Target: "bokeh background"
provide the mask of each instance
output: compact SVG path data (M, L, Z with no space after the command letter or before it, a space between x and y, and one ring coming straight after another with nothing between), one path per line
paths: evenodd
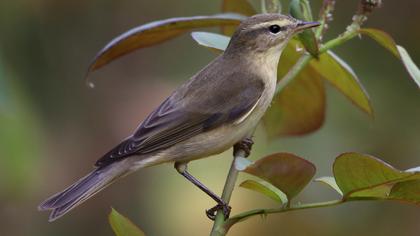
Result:
M163 165L142 170L111 186L96 197L56 222L48 223L46 213L37 212L36 207L44 198L62 189L89 171L94 161L125 137L178 85L209 62L216 55L197 45L186 35L153 48L144 49L120 59L92 75L97 87L91 90L85 86L84 74L93 56L112 38L132 27L151 21L169 17L214 14L220 11L221 1L170 0L80 0L66 1L44 0L1 0L0 5L0 235L113 235L107 221L111 205L135 222L149 235L207 235L212 223L204 216L204 210L215 204L175 172L172 165ZM338 92L328 86L328 107L325 125L318 132L302 137L285 138L268 143L262 130L258 129L252 160L275 151L293 152L315 163L318 168L317 177L331 174L331 165L335 157L342 152L355 151L375 155L401 169L420 165L420 98L418 90L398 60L370 39L353 40L335 51L352 66L369 92L375 111L375 118L371 119L356 108ZM258 217L232 227L231 235L419 235L420 208L410 205L391 202L353 202L338 207L294 212L262 218ZM407 49L416 63L420 64L419 0L394 1L385 0L383 8L376 11L366 25L385 30ZM220 194L231 160L231 151L220 156L191 163L189 170L210 187ZM275 203L265 197L237 187L232 198L233 213L258 207L274 207ZM338 1L328 38L343 31L357 7L357 0ZM313 182L298 198L302 202L327 200L338 197L330 190ZM311 1L316 13L322 0Z

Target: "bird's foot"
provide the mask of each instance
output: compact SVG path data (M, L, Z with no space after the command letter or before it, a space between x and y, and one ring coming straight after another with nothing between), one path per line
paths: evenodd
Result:
M252 147L252 146L254 143L252 139L250 138L246 138L234 145L234 155L239 149L244 151L245 153L245 157L248 157L250 154Z
M231 208L227 203L218 203L218 204L210 209L206 210L206 214L208 218L214 221L216 217L217 211L222 209L224 217L225 220L228 219L230 214Z

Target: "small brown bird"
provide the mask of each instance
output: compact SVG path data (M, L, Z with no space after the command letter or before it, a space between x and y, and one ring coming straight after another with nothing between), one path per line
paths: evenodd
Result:
M318 26L318 22L303 22L288 16L277 14L259 14L246 19L238 27L224 53L216 58L209 64L177 89L154 111L145 119L132 135L128 137L98 160L93 171L73 184L63 191L52 196L39 205L39 210L52 210L48 221L53 221L62 216L118 179L131 173L138 169L163 163L173 162L177 171L205 192L217 202L217 206L206 212L211 219L218 209L223 209L226 219L231 209L224 201L187 172L187 162L223 152L251 135L271 102L276 88L278 62L283 49L294 34L308 28Z

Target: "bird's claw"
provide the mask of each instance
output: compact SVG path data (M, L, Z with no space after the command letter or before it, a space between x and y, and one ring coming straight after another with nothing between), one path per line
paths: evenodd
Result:
M254 143L252 139L250 138L246 138L234 145L234 155L238 149L243 150L245 153L245 157L248 157L250 154L252 147L252 146Z
M206 210L206 214L208 218L214 221L216 217L217 211L222 209L224 217L225 220L228 219L230 214L231 208L228 204L224 203L220 203L210 209Z

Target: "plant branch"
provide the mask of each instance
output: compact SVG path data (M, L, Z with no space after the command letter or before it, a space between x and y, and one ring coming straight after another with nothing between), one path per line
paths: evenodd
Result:
M334 9L335 4L335 0L324 0L323 5L320 11L319 18L320 25L317 29L315 34L317 39L317 40L322 41L323 34L325 33L328 28L328 21L331 21L332 19L332 12Z
M266 215L270 214L281 213L291 211L301 210L314 208L327 207L338 205L346 202L344 201L340 199L341 200L335 200L324 202L313 203L305 204L300 204L296 205L286 208L282 208L262 209L258 209L252 210L238 214L238 215L234 216L226 221L224 227L226 231L233 225L250 217L258 215Z
M236 168L235 165L236 159L240 157L245 158L246 156L245 151L241 149L237 149L234 154L234 156L224 187L223 192L221 197L225 203L229 203L237 178L239 172ZM222 210L219 210L216 215L216 216L211 233L211 236L216 236L225 235L226 233L223 227L225 221L224 217L223 212Z
M288 72L277 84L276 90L276 94L280 92L284 87L296 77L309 62L313 57L309 53L305 53L305 54L301 56L297 62L295 64Z

